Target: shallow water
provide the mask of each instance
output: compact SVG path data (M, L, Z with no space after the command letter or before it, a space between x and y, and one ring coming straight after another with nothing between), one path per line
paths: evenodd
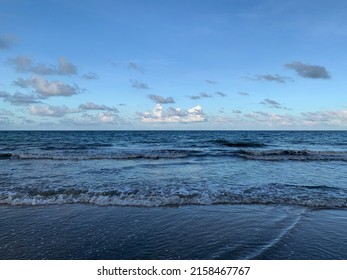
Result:
M105 207L89 205L77 204L73 205L25 206L0 206L0 259L347 259L347 216L345 210L308 210L303 207L252 205L181 206L177 207L121 207L109 206Z

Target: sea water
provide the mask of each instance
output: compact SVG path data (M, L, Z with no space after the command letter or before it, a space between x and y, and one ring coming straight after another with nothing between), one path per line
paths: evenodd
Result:
M343 131L0 131L0 259L347 259L347 132Z
M19 205L36 205L82 203L103 205L140 206L150 207L167 206L226 204L258 204L262 205L275 204L325 208L347 208L347 131L319 131L314 132L300 131L121 131L1 131L0 136L0 204Z

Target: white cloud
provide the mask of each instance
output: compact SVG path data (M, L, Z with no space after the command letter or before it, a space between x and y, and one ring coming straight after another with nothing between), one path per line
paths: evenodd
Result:
M155 102L155 103L166 104L175 103L174 99L171 97L165 97L167 98L157 95L150 94L152 95L148 95L148 98Z
M130 79L130 82L132 86L133 87L137 89L149 89L149 88L148 84L142 82L137 80Z
M64 57L60 57L58 60L57 74L64 75L72 75L77 74L77 67L71 63L65 58Z
M101 122L105 124L113 124L118 122L118 115L116 113L112 112L104 112L100 114L99 115L98 117L100 121Z
M0 49L9 49L15 40L15 37L11 34L6 34L0 37Z
M59 81L54 81L50 82L43 78L39 76L34 76L33 78L27 79L18 78L14 83L14 84L23 88L27 88L30 87L34 88L39 95L43 98L45 98L53 96L70 96L78 94L80 91L79 87L77 85L73 86L64 83Z
M0 109L0 116L15 116L13 115L15 114L10 111L4 109Z
M347 127L347 110L341 110L339 111L326 111L310 112L302 113L303 120L303 124L308 125L319 125L338 126Z
M66 59L67 58L61 57L58 60L58 65L46 65L42 63L34 64L31 58L27 56L18 56L8 60L9 64L14 66L17 72L32 73L40 75L73 75L77 74L77 67Z
M36 96L32 95L27 95L20 92L15 92L17 93L12 94L5 92L0 92L0 98L3 98L3 101L6 102L10 103L12 105L26 105L34 103L40 103L40 102Z
M142 122L151 123L155 123L159 122L166 123L177 123L202 122L207 121L207 117L203 111L200 105L194 107L187 110L183 110L179 108L174 108L170 107L165 111L162 105L158 103L155 106L152 112L139 113L140 119Z
M71 125L71 124L79 126L102 125L118 124L122 122L121 118L114 112L108 111L97 114L91 114L85 113L81 116L74 118L61 120L65 123Z
M62 117L66 115L67 114L74 113L78 113L81 111L77 109L72 109L65 106L55 106L45 105L43 106L33 105L29 107L29 112L31 115L40 116L58 117Z
M261 123L259 124L272 127L281 126L292 126L297 125L299 124L299 120L295 117L291 115L287 114L283 115L264 112L259 111L255 111L257 112L248 113L243 116L246 118L251 119L256 122Z
M288 81L293 81L293 79L289 77L283 76L276 74L275 75L269 74L259 74L252 77L248 77L248 79L252 80L267 81L281 83L285 83Z
M104 105L100 105L90 102L86 102L88 103L81 104L79 105L79 109L84 110L96 110L109 111L117 113L118 112L117 108Z

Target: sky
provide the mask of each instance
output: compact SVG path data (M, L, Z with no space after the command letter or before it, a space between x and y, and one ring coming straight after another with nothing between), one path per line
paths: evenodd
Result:
M167 129L200 130L343 130L347 129L347 16L347 0L294 0L288 1L262 0L82 0L0 0L0 130L163 130Z

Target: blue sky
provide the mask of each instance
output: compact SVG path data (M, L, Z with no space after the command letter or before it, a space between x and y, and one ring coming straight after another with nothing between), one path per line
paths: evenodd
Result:
M0 129L232 129L347 129L346 75L347 71L346 47L347 43L347 2L334 0L326 1L308 1L194 0L145 0L86 0L82 1L60 0L0 0Z

